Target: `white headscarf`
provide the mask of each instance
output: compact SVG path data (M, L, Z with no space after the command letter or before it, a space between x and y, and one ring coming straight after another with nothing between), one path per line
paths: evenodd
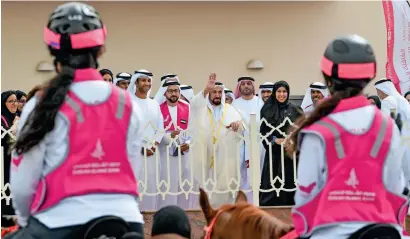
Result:
M375 83L375 88L381 91L386 94L386 95L391 96L397 101L397 113L401 114L401 119L410 122L410 105L406 99L397 91L394 85L390 79L381 79ZM382 107L383 105L383 101L384 101L388 98L382 100Z
M251 81L251 82L253 86L254 90L253 94L255 95L256 93L255 79L252 77L248 76L244 76L239 78L238 77L238 82L234 93L235 99L239 98L241 96L240 89L241 81Z
M130 80L132 76L132 75L126 72L121 72L117 74L115 79L114 79L113 83L115 86L118 82L119 81L126 80L130 81Z
M137 79L141 77L145 77L151 79L152 81L152 76L154 75L150 72L144 69L139 70L135 71L134 75L132 75L129 86L128 85L127 91L131 93L133 95L135 95L136 91L136 84L135 84ZM150 90L148 93L148 97L150 92Z
M262 98L262 90L266 90L273 91L274 85L274 83L270 82L267 82L263 83L263 84L259 86L258 95L258 104L261 108L264 104L264 102Z
M224 90L225 96L229 96L232 100L232 103L235 99L235 95L234 97L233 91L227 88L224 88Z
M158 91L156 96L157 96L156 100L160 106L164 101L165 103L166 99L165 94L168 89L168 86L173 85L177 85L180 90L180 82L175 79L173 79L169 78L169 79L164 81L162 85ZM159 95L160 94L162 95Z
M192 87L193 86L184 85L180 85L181 94L190 102L191 102L191 101L194 96L194 91Z
M311 97L311 91L314 90L319 90L322 94L324 98L328 97L328 95L327 88L325 84L321 82L315 82L311 84L310 85L308 89L307 89L301 105L302 110L306 110L305 109L313 104Z
M180 83L180 81L177 75L175 74L167 74L161 77L161 84L159 89L156 94L155 93L154 100L156 100L159 104L162 99L166 90L162 93L160 92L163 85L166 81L167 80L171 80L169 79L176 81Z

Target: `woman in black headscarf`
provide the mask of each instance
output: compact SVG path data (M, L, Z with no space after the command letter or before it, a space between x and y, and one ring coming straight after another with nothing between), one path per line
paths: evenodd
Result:
M27 100L27 96L25 92L18 90L16 90L17 104L18 104L17 107L17 113L16 111L17 116L21 116L20 115L25 104Z
M268 144L264 139L263 144L266 150L261 179L261 189L266 190L272 189L271 180L273 181L277 176L284 179L284 188L291 189L295 188L294 177L293 160L287 157L285 153L283 153L284 161L284 168L285 176L282 178L282 164L281 159L282 155L281 144L284 140L285 137L276 130L271 134L268 133L273 129L263 122L260 128L260 132L263 136L268 135L267 138ZM284 81L279 81L274 84L273 93L261 109L261 118L265 118L268 123L275 127L279 126L285 119L287 117L293 122L303 114L301 108L289 102L290 91L288 83ZM279 196L278 197L275 191L265 193L261 191L260 196L260 206L273 206L294 205L294 192L290 192L280 191ZM278 129L284 133L288 133L290 125L291 124L287 123ZM280 182L276 181L274 184L275 188L280 188ZM272 160L269 159L269 147L272 152ZM272 164L272 170L270 167L270 161Z
M111 70L107 69L103 69L99 71L101 75L102 77L103 75L104 81L108 82L113 83L113 74Z
M1 93L1 124L2 128L7 131L18 121L18 116L16 116L17 108L17 99L15 91L6 91ZM13 137L10 136L10 134L6 134L1 140L1 145L3 148L3 163L4 167L3 182L5 186L9 182L9 172L10 168L11 156L9 153L10 148L13 143ZM12 220L5 220L2 215L14 215L14 211L11 204L11 199L7 206L6 199L1 199L1 212L2 218L1 223L2 227L10 226L14 224ZM10 196L10 190L6 190L5 194ZM1 133L3 134L3 129Z
M404 98L406 98L406 99L410 104L410 91L409 91L405 93Z
M14 91L9 90L1 93L1 112L2 124L3 128L8 129L12 126L16 116L17 106L18 101L17 100L16 92Z
M367 97L367 98L371 104L376 106L379 109L381 109L381 102L378 96L374 95L370 96Z

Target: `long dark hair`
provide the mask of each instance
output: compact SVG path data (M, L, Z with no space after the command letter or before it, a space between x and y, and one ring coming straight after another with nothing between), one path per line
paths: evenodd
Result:
M54 129L56 116L60 108L64 102L67 94L74 79L75 69L86 68L96 68L98 64L96 60L100 46L92 48L74 51L68 55L57 55L55 61L61 63L61 71L53 78L49 82L42 97L40 99L33 111L32 111L22 129L14 147L18 155L19 154L25 153L35 146L42 140L44 139L45 135Z
M338 83L337 87L330 88L336 89L329 98L320 103L308 117L303 117L297 120L295 124L299 126L292 134L291 137L292 143L293 141L292 148L290 149L290 153L297 152L298 139L299 133L306 127L311 125L332 113L342 99L353 97L358 95L362 92L363 88L362 86L367 84L371 79L364 79L362 80L355 80L356 84L342 83ZM323 74L324 77L327 84L331 83L334 85L335 83L330 77Z
M27 102L36 95L36 93L44 88L44 85L37 85L35 86L28 92L27 97Z

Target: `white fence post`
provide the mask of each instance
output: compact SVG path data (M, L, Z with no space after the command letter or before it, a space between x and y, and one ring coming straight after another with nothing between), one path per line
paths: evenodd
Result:
M261 176L260 169L260 158L259 129L255 113L250 114L250 135L249 133L250 139L250 160L251 182L251 186L253 194L253 202L255 206L259 206L259 192Z

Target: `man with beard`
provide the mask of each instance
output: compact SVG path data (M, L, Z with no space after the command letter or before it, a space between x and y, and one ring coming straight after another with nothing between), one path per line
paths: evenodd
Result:
M313 111L316 106L317 103L322 99L327 97L328 96L327 87L324 83L320 82L313 82L306 91L306 93L302 102L301 107L305 114L309 114Z
M157 206L157 185L156 181L157 175L156 155L157 147L162 140L163 132L163 118L158 103L147 96L151 88L152 73L145 70L137 70L130 80L130 84L127 90L134 96L133 100L137 102L143 113L143 122L140 123L143 130L143 139L141 143L141 148L135 150L141 151L140 158L140 163L138 166L139 171L137 177L139 179L140 201L141 199L140 206L141 210L156 210L160 207Z
M260 111L260 108L258 104L258 97L255 96L255 82L254 78L247 76L238 78L238 83L235 92L235 100L232 104L240 113L247 129L250 129L250 117L251 113L256 113ZM245 191L250 202L252 202L252 193L250 183L250 178L249 161L248 144L247 146L244 140L241 147L241 174L242 180L241 185L241 189ZM249 137L249 131L247 130L243 133L245 137Z
M196 118L190 122L189 130L192 136L197 141L202 143L191 145L191 149L195 154L195 161L194 174L200 185L204 185L205 189L212 191L210 198L211 203L215 208L225 203L233 203L234 199L232 192L236 192L239 190L240 180L239 170L240 164L237 146L242 143L240 135L243 133L244 127L240 115L236 109L230 105L225 103L225 98L224 87L222 83L216 81L216 74L212 73L208 79L205 88L194 97L191 103L191 114Z
M161 88L162 88L164 83L169 80L178 81L180 83L179 77L175 74L167 74L163 76L162 75L161 80L160 87L156 94L155 93L154 100L156 100L159 104L161 100L162 99L164 98L163 93L161 93Z
M192 194L187 197L183 194L176 196L181 191L185 192L180 189L182 182L186 180L191 183L194 183L191 178L190 169L194 167L188 162L189 156L190 143L191 139L187 131L189 123L190 111L190 105L185 101L180 99L181 94L180 83L174 80L166 80L158 92L162 93L163 98L158 98L160 104L160 108L163 118L163 126L166 133L159 147L161 157L160 162L160 180L166 181L169 186L169 191L175 195L167 195L158 199L158 204L159 208L169 205L177 205L185 209L193 208L194 204L199 199ZM186 187L181 187L188 191L190 190Z
M130 82L131 76L132 75L126 72L122 72L117 74L115 79L114 80L114 85L119 86L117 87L124 89L125 91L128 87Z
M258 99L258 104L261 109L262 107L267 100L272 94L273 86L274 88L274 83L270 82L265 82L259 86Z

